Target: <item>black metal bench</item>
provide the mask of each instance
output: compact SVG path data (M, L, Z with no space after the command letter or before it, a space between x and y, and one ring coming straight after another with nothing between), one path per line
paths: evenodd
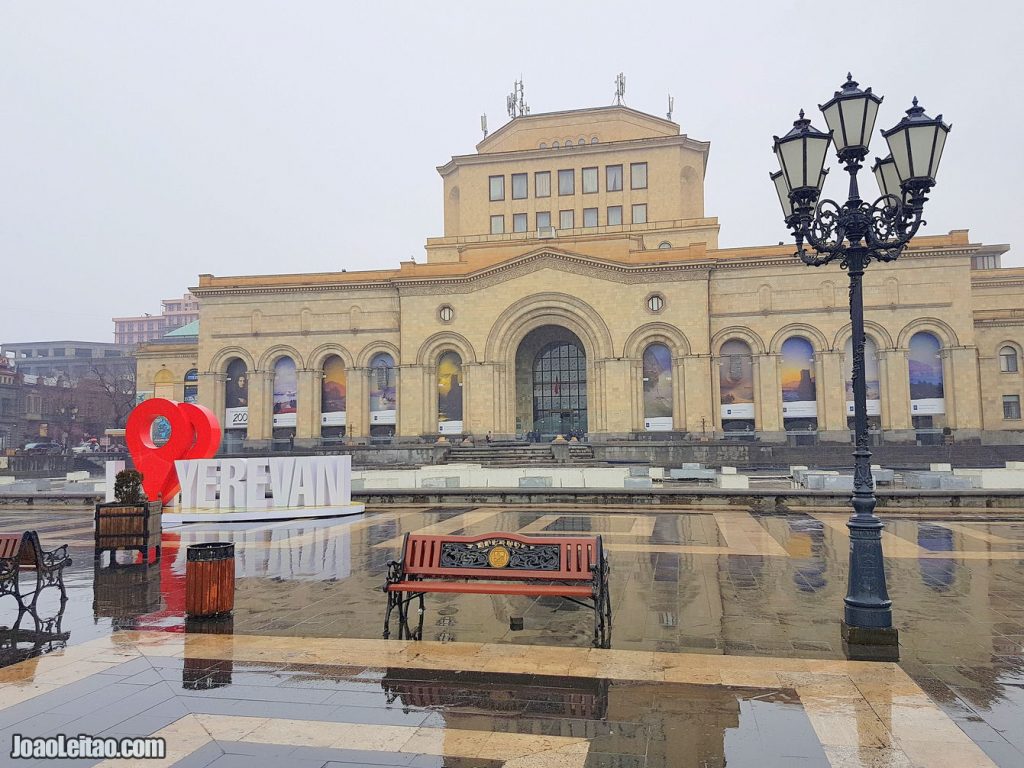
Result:
M62 600L66 600L66 591L63 579L63 569L72 562L66 544L50 551L43 551L36 531L27 531L22 534L0 534L0 597L10 594L16 598L20 606L26 606L25 600L28 595L32 596L31 602L26 605L34 607L42 589L49 586L57 586L60 590ZM22 571L34 571L36 576L35 588L26 594L22 592L20 586L20 576Z

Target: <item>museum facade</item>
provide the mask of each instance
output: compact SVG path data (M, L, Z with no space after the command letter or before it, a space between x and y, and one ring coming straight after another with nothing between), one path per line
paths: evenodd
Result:
M479 143L474 154L457 156L439 168L444 190L444 236L426 240L427 263L402 262L397 268L376 271L224 277L202 274L192 292L201 304L197 334L162 340L138 348L139 389L147 394L200 401L221 416L228 447L267 448L274 439L309 447L325 442L432 441L442 434L502 437L585 435L591 440L717 438L851 442L850 334L846 275L837 268L809 269L794 257L792 245L718 249L718 221L704 215L704 178L710 144L682 135L677 124L621 106L519 116ZM966 230L916 238L898 262L869 269L865 277L868 416L879 441L976 440L988 443L1023 443L1024 268L999 268L1008 246L972 243Z

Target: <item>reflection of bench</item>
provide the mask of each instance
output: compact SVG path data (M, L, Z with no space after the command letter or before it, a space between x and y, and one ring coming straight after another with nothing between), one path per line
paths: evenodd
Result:
M66 601L62 599L59 611L55 617L39 618L34 605L27 607L19 604L18 616L12 628L0 627L0 669L28 659L34 658L44 653L66 647L70 633L62 630L61 625ZM31 618L33 625L32 629L22 628L21 624L26 616Z
M611 631L611 609L608 582L609 568L601 537L527 536L503 533L493 533L475 536L433 536L406 534L403 542L401 560L389 562L387 580L383 588L388 597L383 636L389 638L391 612L397 609L399 616L399 638L422 639L425 593L516 595L532 597L560 597L594 611L594 646L609 647ZM415 633L409 629L409 603L417 597L419 601L419 622Z
M24 605L24 595L20 592L19 578L22 570L34 570L36 574L36 584L30 605L34 606L41 590L48 586L59 586L63 600L67 598L63 580L63 568L72 562L67 553L67 544L50 551L42 551L38 535L35 531L28 531L23 534L0 534L0 596L9 594L14 595L20 605Z

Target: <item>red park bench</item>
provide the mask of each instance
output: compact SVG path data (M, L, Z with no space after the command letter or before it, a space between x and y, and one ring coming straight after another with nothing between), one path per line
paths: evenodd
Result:
M22 534L0 534L0 597L11 593L17 600L20 607L26 607L23 599L27 596L21 593L19 582L20 573L24 570L34 571L36 575L36 583L29 606L34 607L41 589L48 586L56 586L60 589L62 601L66 599L66 592L63 580L63 568L72 562L67 553L67 544L50 551L42 550L38 535L35 531L27 531Z
M608 580L609 566L600 536L527 536L504 533L491 533L474 536L418 535L406 533L403 541L400 560L389 562L387 578L383 591L388 595L383 637L389 638L392 610L398 610L400 639L422 639L424 616L424 594L431 593L518 595L533 597L560 597L594 611L594 647L609 648L611 632L611 609ZM414 633L409 626L409 603L419 598L419 622Z

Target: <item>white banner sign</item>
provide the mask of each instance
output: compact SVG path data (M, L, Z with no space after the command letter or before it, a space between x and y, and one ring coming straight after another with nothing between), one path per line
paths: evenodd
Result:
M874 399L868 399L866 402L866 411L868 416L876 416L880 415L880 400ZM847 401L847 413L850 417L855 414L854 401Z
M385 410L381 411L374 411L370 413L370 417L371 424L394 425L396 422L396 410Z
M336 411L332 412L321 412L321 422L322 426L346 426L346 411Z
M797 418L816 417L816 401L792 401L790 402L784 402L782 411L784 418Z
M911 400L911 407L912 415L930 415L945 414L944 398L928 398L926 399Z
M462 434L463 428L463 423L460 419L456 421L451 421L439 422L438 427L439 434L455 434L457 435Z
M238 408L229 408L225 410L224 429L243 429L247 428L248 420L248 407L240 407Z
M673 427L673 418L669 416L667 417L657 417L645 418L644 422L645 430L648 431L671 431Z
M754 403L740 403L740 404L721 405L721 417L724 419L754 419Z

